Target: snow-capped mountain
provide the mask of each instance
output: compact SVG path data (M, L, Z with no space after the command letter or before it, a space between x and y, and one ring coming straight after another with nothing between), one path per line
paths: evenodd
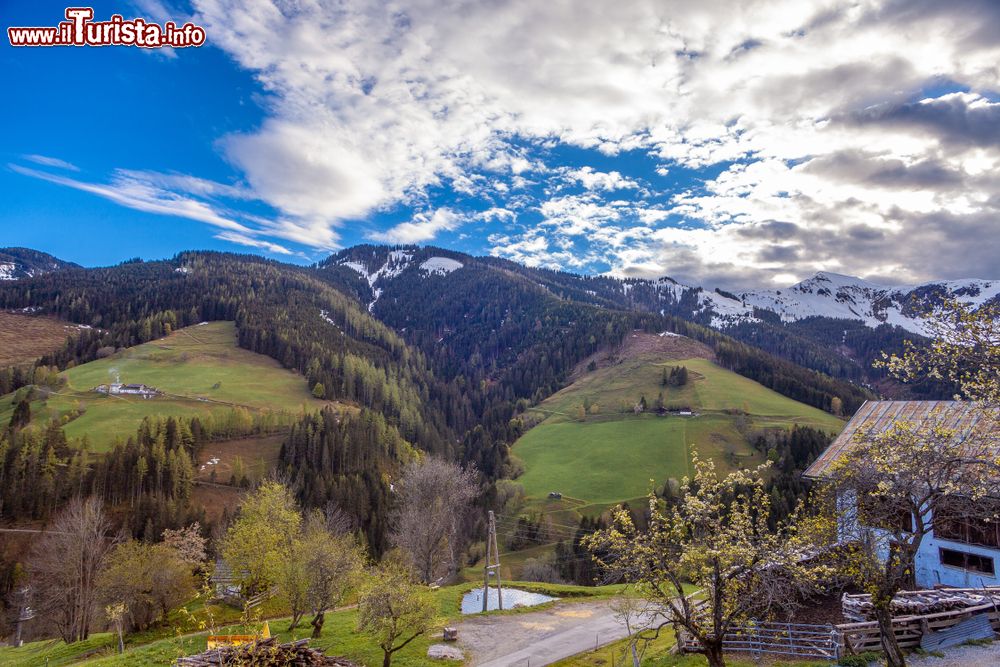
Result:
M386 284L411 269L415 267L418 277L437 276L446 276L463 267L463 263L454 258L435 254L434 249L426 249L410 246L399 248L390 248L379 246L357 246L332 257L326 262L325 266L342 266L355 271L368 285L371 290L372 299L368 304L368 309L371 313L385 290Z
M842 319L860 320L872 327L884 324L896 325L915 333L925 333L921 316L927 307L945 298L954 298L975 308L991 301L1000 301L1000 280L980 280L976 279L932 282L919 285L883 286L854 277L828 272L821 272L786 289L768 290L750 290L736 294L723 294L716 292L703 292L702 307L713 312L713 325L721 328L754 317L754 308L773 312L786 322L817 316Z
M17 280L25 278L29 278L53 271L69 268L78 268L77 264L66 262L46 253L26 248L10 247L8 248L0 248L0 280Z
M455 281L456 290L467 279L465 272L453 277L453 272L469 267L478 271L500 270L519 274L543 289L566 298L592 302L605 307L635 308L682 316L724 330L734 325L774 318L761 311L768 311L785 323L812 317L858 320L873 328L883 324L895 325L914 333L925 334L921 316L931 306L945 298L954 298L977 307L991 301L1000 302L1000 280L977 279L929 282L917 285L884 286L855 277L824 271L785 289L751 289L729 292L682 284L668 277L653 280L599 276L588 277L533 268L494 258L476 257L434 247L402 246L393 247L364 245L350 248L331 257L320 265L326 268L351 269L347 273L362 285L362 297L372 312L382 296L398 291L400 283L432 278Z

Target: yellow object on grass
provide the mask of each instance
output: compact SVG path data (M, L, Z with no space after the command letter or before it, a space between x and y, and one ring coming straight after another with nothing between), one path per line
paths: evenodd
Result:
M211 649L228 646L237 646L250 643L271 637L268 622L265 622L260 633L253 635L209 635L207 638L207 648Z

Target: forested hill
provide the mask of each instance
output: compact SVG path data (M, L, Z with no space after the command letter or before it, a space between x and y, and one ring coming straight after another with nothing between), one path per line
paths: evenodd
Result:
M582 275L525 266L501 258L475 257L434 247L360 245L337 253L318 265L325 279L366 304L372 312L399 329L431 316L422 310L430 303L440 302L436 331L420 326L420 334L433 336L433 340L456 333L455 323L469 325L470 312L458 306L479 307L478 297L489 291L482 288L490 281L509 294L539 293L578 304L672 316L723 333L730 338L835 379L865 386L875 386L896 396L946 397L954 393L951 388L930 385L917 387L902 386L888 380L884 372L871 366L881 351L900 352L905 341L925 342L921 336L893 324L815 315L785 321L778 313L760 307L733 317L720 317L734 296L683 285L665 277L654 281ZM502 299L493 304L492 325L503 321L505 303ZM800 392L789 396L823 407ZM921 304L910 304L910 310L918 310ZM758 373L753 378L759 380L767 375Z
M515 416L519 400L530 401L556 390L566 372L579 360L601 346L614 343L648 317L639 314L563 303L545 294L531 302L530 326L522 316L503 341L484 346L481 355L457 342L446 354L425 354L421 345L411 345L389 325L372 316L349 289L323 278L323 272L269 261L256 257L192 251L168 261L125 263L114 267L53 273L0 285L0 309L25 309L91 326L64 349L43 359L41 364L61 367L94 359L102 348L120 348L153 340L174 329L207 320L235 320L241 347L270 356L305 375L310 387L321 386L325 398L352 403L382 413L405 440L426 451L476 464L489 478L502 475L509 444L520 434ZM7 392L25 382L26 376L7 370L0 383ZM466 329L463 335L469 344L489 338L480 329ZM493 354L501 349L513 351L505 355ZM474 303L461 306L475 312Z
M588 279L524 268L506 261L475 258L434 248L357 246L313 267L298 267L252 256L204 252L183 253L168 261L130 261L114 267L56 272L0 285L0 309L31 309L94 328L42 363L61 367L95 358L99 348L132 346L159 337L167 330L207 320L236 320L240 346L270 356L305 375L310 386L321 385L327 398L350 401L382 413L406 440L425 450L475 463L490 477L501 475L508 445L518 437L517 412L560 388L573 365L600 348L619 343L629 330L675 330L712 345L722 364L795 399L829 411L836 397L847 411L863 401L867 393L848 383L828 378L680 318L614 306L596 287L611 279Z
M615 286L620 290L622 283L612 278L583 276L529 268L504 260L474 257L435 248L358 246L332 256L317 267L330 283L353 293L376 315L431 358L440 374L475 379L504 377L517 388L518 395L541 399L562 385L559 371L573 355L539 357L533 354L551 347L553 336L564 341L586 333L586 339L569 344L572 349L585 349L596 342L600 346L620 340L620 333L601 328L601 319L611 313L634 313L627 319L633 328L654 332L673 330L711 345L722 365L796 400L830 411L835 398L850 412L871 394L851 383L816 372L687 319L666 309L656 312L612 296ZM534 378L540 366L556 372L540 377L545 383L532 387L520 378Z
M234 320L240 347L272 357L287 368L300 371L314 396L361 408L357 413L305 415L281 448L280 464L305 507L337 504L355 517L376 553L388 545L385 523L390 482L413 447L476 467L489 481L509 475L509 448L524 432L523 411L565 386L572 368L597 351L616 347L631 331L675 331L709 344L720 364L794 399L825 410L852 412L869 394L857 386L816 373L680 317L616 306L582 283L502 262L431 249L368 247L352 248L315 267L294 266L247 255L187 251L167 261L131 261L109 268L64 270L0 284L0 308L57 317L86 327L60 350L38 360L36 372L22 368L0 369L0 395L56 376L52 371L91 361L116 350L155 340L179 328L213 320ZM73 476L75 455L56 431L43 437L27 429L0 434L0 444L11 461L23 454L62 462L47 486L25 478L22 487L51 488L29 513L40 518L84 483L115 504L128 499L108 493L128 480L145 478L153 469L129 469L159 451L151 434L170 425L151 424L114 454L118 467ZM136 514L135 535L168 527L192 513L183 484L165 496L159 479L134 491L148 509ZM198 455L197 444L184 446L192 459Z

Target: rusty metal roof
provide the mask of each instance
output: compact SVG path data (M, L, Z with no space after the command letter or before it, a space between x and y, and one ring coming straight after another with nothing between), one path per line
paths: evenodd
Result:
M903 422L916 426L935 424L954 432L960 438L977 426L984 413L972 403L961 401L866 401L852 418L840 434L814 463L802 475L808 478L823 478L828 476L833 463L852 447L859 437L873 436L886 431L896 422Z

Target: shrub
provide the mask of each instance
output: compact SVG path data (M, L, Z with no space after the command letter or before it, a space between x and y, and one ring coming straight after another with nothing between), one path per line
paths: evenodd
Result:
M866 652L860 654L841 657L837 664L843 667L868 667L873 662L881 660L881 654L876 652Z

